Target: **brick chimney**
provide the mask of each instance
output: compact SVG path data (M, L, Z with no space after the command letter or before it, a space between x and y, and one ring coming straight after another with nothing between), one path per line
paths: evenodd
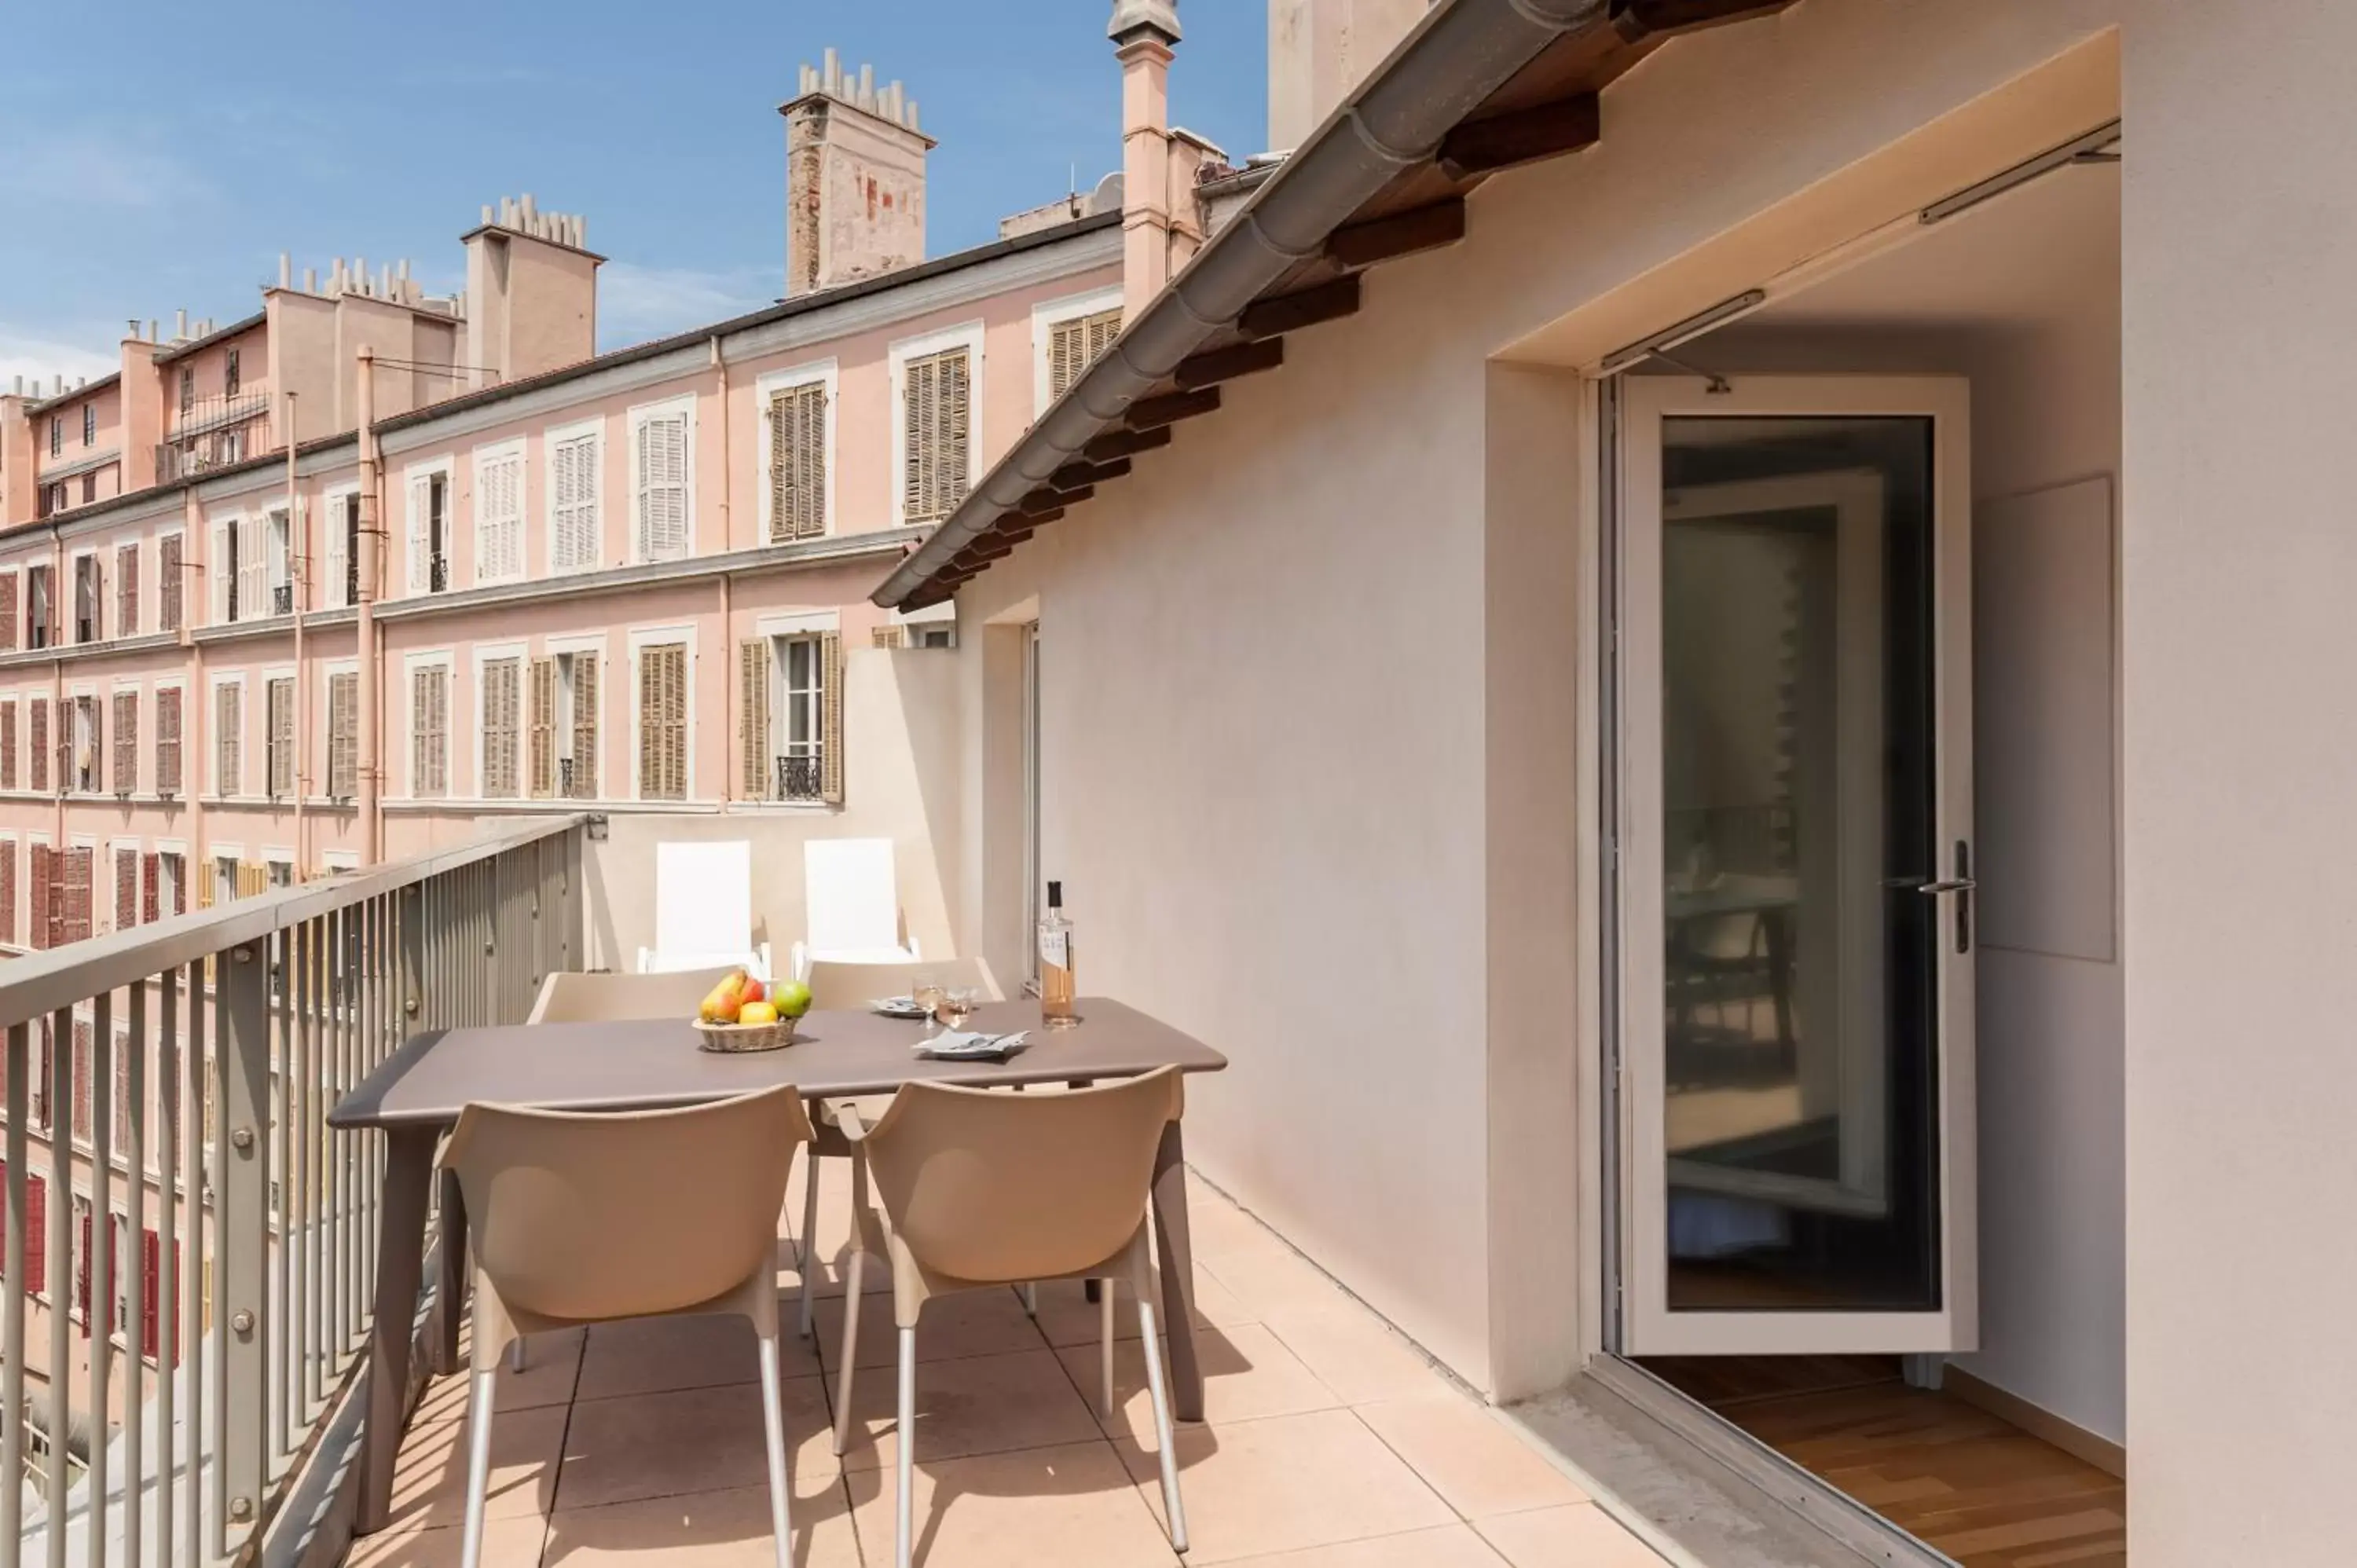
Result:
M1173 258L1174 230L1182 204L1190 216L1194 206L1191 181L1182 188L1173 184L1175 141L1168 113L1168 70L1181 35L1174 0L1115 0L1107 33L1122 68L1125 317L1135 320L1186 257Z
M779 106L787 126L787 213L786 295L791 297L888 273L923 261L926 156L935 141L918 130L917 104L896 81L877 89L872 67L863 64L855 76L845 71L836 50L828 48L822 66L801 66L796 97Z

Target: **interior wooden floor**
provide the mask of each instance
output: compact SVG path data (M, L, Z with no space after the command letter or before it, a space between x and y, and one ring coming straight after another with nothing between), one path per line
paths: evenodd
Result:
M1646 1368L1762 1442L1968 1568L2123 1568L2126 1563L2126 1482L1948 1393L1912 1390L1901 1380L1897 1359L1885 1357L1651 1358Z

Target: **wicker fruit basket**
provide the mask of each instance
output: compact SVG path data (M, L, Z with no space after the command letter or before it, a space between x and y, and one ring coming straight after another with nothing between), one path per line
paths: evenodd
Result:
M722 1024L694 1020L702 1050L718 1053L753 1053L782 1048L793 1042L796 1020L782 1017L772 1023Z

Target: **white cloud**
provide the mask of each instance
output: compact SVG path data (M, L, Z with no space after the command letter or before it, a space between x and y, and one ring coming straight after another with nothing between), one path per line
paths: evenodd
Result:
M13 391L16 376L26 377L28 394L36 382L46 396L55 376L62 374L69 387L80 379L95 379L120 370L119 352L108 348L110 334L102 328L77 328L70 339L57 335L54 327L30 330L0 321L0 392Z
M717 322L768 306L778 296L783 262L775 276L769 270L748 267L716 271L651 267L614 261L600 269L598 285L601 347L619 347Z

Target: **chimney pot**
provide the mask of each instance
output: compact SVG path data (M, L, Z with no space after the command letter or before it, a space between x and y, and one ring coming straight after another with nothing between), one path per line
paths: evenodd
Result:
M840 96L843 81L839 53L835 48L830 47L823 51L823 89L829 95Z
M491 225L494 221L494 209L491 204L487 203L481 204L480 214L480 221L482 225Z
M291 286L292 277L291 253L282 251L279 260L279 280L278 286L283 290Z
M312 267L306 267L303 276L304 280L303 286L305 294L317 294L317 269Z

